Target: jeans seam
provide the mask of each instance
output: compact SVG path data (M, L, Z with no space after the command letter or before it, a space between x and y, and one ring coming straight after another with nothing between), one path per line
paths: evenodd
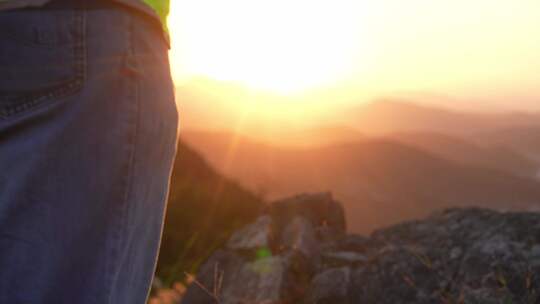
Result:
M128 87L128 92L133 89L133 93L128 93L128 102L133 100L134 104L133 110L129 118L133 120L128 124L128 160L126 168L125 188L119 212L119 219L115 231L111 247L110 259L108 264L109 274L109 282L106 287L108 290L106 293L106 303L113 304L113 294L112 286L115 286L115 279L118 277L122 260L121 258L122 248L127 245L126 240L126 236L128 231L130 198L133 187L133 174L135 163L136 150L139 124L139 83L137 78L133 77L134 73L130 73L128 77L130 85ZM133 33L134 35L134 27L132 17L128 18L127 43L126 49L127 53L124 64L129 66L123 68L133 68L136 62Z

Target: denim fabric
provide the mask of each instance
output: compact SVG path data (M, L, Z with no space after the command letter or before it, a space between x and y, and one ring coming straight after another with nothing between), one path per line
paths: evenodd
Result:
M0 12L0 303L103 304L141 304L145 302L153 275L159 245L172 162L176 152L177 116L167 54L167 46L155 21L120 8L111 8L26 10Z

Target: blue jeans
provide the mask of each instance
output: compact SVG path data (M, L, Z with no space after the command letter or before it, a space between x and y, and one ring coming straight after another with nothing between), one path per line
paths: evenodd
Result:
M54 304L140 304L145 303L154 271L161 234L171 168L176 151L177 131L177 115L167 54L168 48L159 25L149 18L129 9L108 4L89 8L54 7L0 12L0 303L13 304L49 303Z

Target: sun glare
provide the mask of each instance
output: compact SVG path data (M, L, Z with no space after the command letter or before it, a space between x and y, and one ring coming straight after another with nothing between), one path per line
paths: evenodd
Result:
M349 73L351 60L361 52L363 29L358 27L358 20L369 15L367 7L361 7L365 1L349 0L318 1L304 0L275 0L271 1L255 0L231 0L225 1L200 0L196 1L172 1L171 14L169 18L169 25L172 34L173 48L171 55L173 65L181 67L181 72L174 71L177 79L184 73L196 74L220 80L233 81L247 85L253 88L269 89L279 92L289 92L303 90L338 81Z
M250 90L275 93L281 96L298 96L331 91L353 102L365 100L365 96L383 96L391 92L440 92L465 99L490 99L494 96L524 96L531 100L536 99L530 92L537 92L540 44L540 40L534 39L540 27L540 2L536 0L474 0L435 1L429 0L271 0L199 0L195 1L171 1L169 24L172 41L171 61L173 74L177 85L189 83L193 79L203 78L238 85ZM328 95L328 103L335 103L337 97Z

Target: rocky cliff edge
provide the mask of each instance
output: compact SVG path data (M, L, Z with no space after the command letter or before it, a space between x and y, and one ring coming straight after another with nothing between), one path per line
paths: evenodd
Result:
M321 304L386 303L540 303L540 213L505 213L481 209L451 209L434 214L426 219L408 222L375 232L369 237L347 234L343 207L328 193L300 195L270 204L266 212L253 223L234 233L225 246L213 254L202 267L182 300L182 304L277 304L316 303Z

